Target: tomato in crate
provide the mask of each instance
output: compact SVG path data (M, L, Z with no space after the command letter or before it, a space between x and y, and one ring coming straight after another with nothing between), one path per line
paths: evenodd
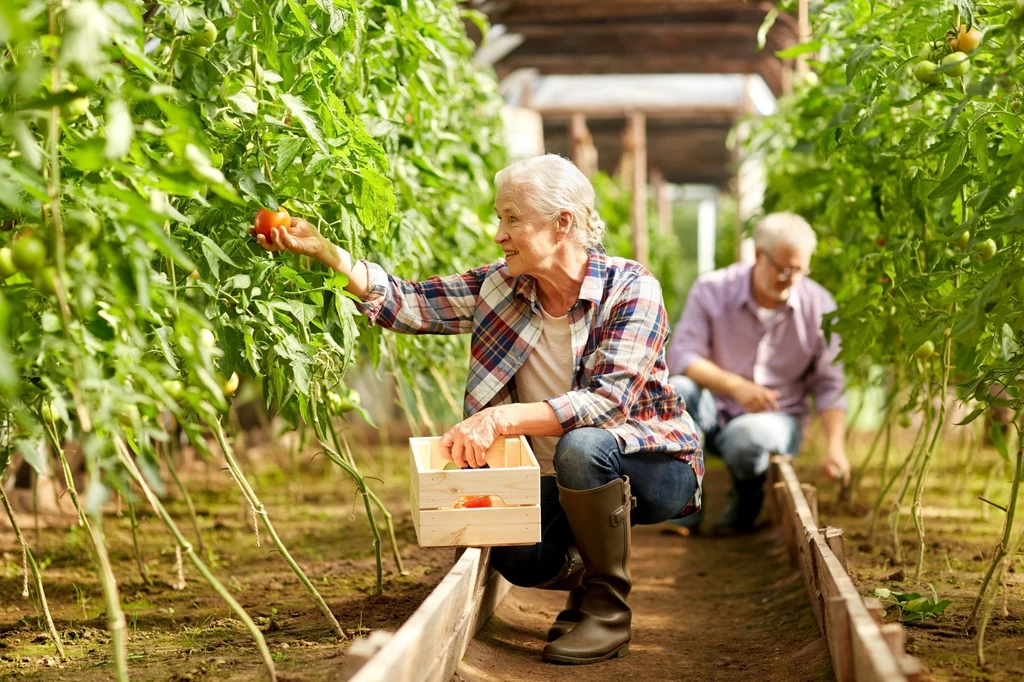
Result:
M418 540L421 546L489 546L533 544L540 541L540 476L539 467L525 436L498 439L485 453L486 465L478 468L445 468L452 464L442 456L439 444L440 438L411 438L410 442L412 479L410 489L411 507Z

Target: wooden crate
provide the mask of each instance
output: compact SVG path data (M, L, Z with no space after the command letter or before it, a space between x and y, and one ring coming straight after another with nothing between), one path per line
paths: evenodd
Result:
M526 438L518 436L499 439L485 453L488 469L443 470L448 461L441 456L438 437L410 438L411 476L410 494L412 514L419 544L424 547L493 546L534 544L541 540L540 491L540 469ZM499 496L505 505L486 508L453 508L457 501L464 496L485 496Z

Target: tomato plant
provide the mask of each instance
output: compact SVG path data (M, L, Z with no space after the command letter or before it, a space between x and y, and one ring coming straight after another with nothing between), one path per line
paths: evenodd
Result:
M145 498L164 522L178 551L226 600L249 632L269 669L274 665L260 631L207 567L153 492L162 489L157 445L166 439L164 416L171 415L200 452L215 438L248 504L339 637L345 637L331 611L273 530L269 515L236 462L222 424L236 375L257 379L267 405L297 428L313 430L329 458L355 481L374 534L378 590L382 586L381 533L373 514L383 515L394 547L390 516L373 489L367 486L332 419L325 395L332 390L358 415L358 399L345 384L344 373L357 362L400 364L407 377L433 366L464 366L465 339L395 339L386 344L377 330L368 328L343 290L345 278L287 255L264 253L245 232L259 206L295 206L333 240L407 278L461 271L497 256L498 248L480 238L490 220L493 176L504 160L499 124L501 101L493 74L475 67L462 20L481 18L450 0L397 7L385 0L317 0L138 3L125 0L9 0L0 9L0 112L0 248L8 248L18 273L0 283L0 476L15 449L38 471L62 469L46 460L61 456L65 438L79 444L87 462L88 488L71 494L93 547L103 585L116 673L123 680L128 654L116 580L105 563L99 513L112 492Z
M769 173L765 210L791 210L805 215L820 233L814 269L825 286L835 293L839 309L824 325L842 336L842 355L851 385L883 385L888 395L887 421L916 410L921 416L918 437L902 466L905 476L891 475L874 504L875 520L892 489L890 528L896 562L903 562L900 519L902 506L912 496L911 512L918 542L915 578L919 580L925 565L925 525L920 511L937 440L947 421L945 394L952 388L970 409L960 425L970 424L993 406L1022 409L1024 395L1009 389L1024 372L1024 312L1014 284L1024 278L1024 140L1020 107L1024 69L1018 56L1024 23L1007 12L965 0L940 3L915 0L903 3L846 3L829 5L816 13L814 39L819 42L818 81L805 83L753 137L750 144L765 154ZM990 596L997 564L1004 559L999 553L978 597ZM879 269L891 280L884 288L877 281Z

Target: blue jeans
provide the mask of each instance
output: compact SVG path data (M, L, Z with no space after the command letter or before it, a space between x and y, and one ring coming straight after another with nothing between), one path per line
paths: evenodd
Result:
M750 480L766 474L769 456L776 453L797 454L802 440L802 428L798 419L790 414L779 412L764 412L743 414L728 420L724 427L719 427L719 415L713 395L686 376L676 375L669 378L670 383L685 401L686 408L698 428L704 435L706 452L721 456L730 472L736 480Z
M568 548L575 543L569 522L559 502L558 485L573 490L587 490L600 487L624 476L629 478L632 495L637 498L637 506L631 512L631 524L655 524L674 517L686 506L697 490L696 476L689 464L665 453L623 453L615 437L605 429L588 427L569 431L559 440L554 457L555 476L541 476L541 514L542 538L540 543L527 546L495 547L491 549L491 563L501 575L514 584L527 587L535 586L556 576L564 565Z

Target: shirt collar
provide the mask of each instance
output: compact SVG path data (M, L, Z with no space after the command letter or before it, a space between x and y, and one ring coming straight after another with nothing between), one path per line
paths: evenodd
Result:
M590 250L586 274L582 283L578 300L587 300L599 306L603 298L608 256L599 250ZM517 276L514 286L515 294L525 299L532 307L537 308L537 283L535 277L528 275Z

